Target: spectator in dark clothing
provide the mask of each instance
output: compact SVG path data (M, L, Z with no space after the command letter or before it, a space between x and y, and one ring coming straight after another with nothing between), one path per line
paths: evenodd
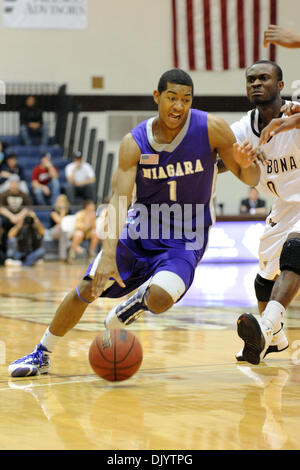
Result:
M42 111L37 107L36 100L34 96L28 96L25 102L25 107L21 110L20 115L20 132L23 143L27 146L32 145L32 137L40 136L40 145L45 146L48 144L48 133L49 135L48 127L43 122L43 118Z
M2 245L6 246L7 236L9 230L16 224L25 217L28 211L28 206L31 206L31 201L28 195L20 191L19 186L19 175L12 175L10 179L10 185L8 190L0 195L0 225L3 231L2 236Z
M23 168L18 162L18 156L14 153L6 155L5 159L3 163L0 168L0 193L7 191L9 189L10 181L10 177L13 175L19 175L19 190L27 194L29 193L28 187L25 178L25 173Z
M266 204L265 200L259 198L259 194L256 188L255 187L251 187L248 194L248 198L242 200L240 206L240 214L242 214L261 215L259 214L265 215L267 212Z
M42 246L42 242L45 231L44 227L36 215L33 211L28 211L24 219L20 221L9 231L8 236L7 258L5 262L6 266L18 264L25 266L31 266L43 258L45 254L45 250Z

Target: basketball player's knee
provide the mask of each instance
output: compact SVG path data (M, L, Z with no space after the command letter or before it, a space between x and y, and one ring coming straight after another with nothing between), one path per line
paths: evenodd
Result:
M75 290L74 295L78 297L81 301L88 303L94 302L95 298L92 294L92 281L88 280L82 280L78 285Z
M285 270L294 272L295 274L300 275L300 239L298 234L291 233L288 237L286 241L283 246L280 257L280 270L283 271ZM298 235L296 236L293 235Z
M182 279L176 274L172 272L168 271L160 271L152 277L148 290L146 301L148 307L151 312L156 313L161 313L171 308L174 303L183 295L186 289L185 285Z
M254 282L255 291L257 300L261 302L268 302L271 296L271 294L275 281L276 280L269 280L262 277L258 274L257 275Z
M150 311L157 314L162 313L171 308L173 304L173 300L171 296L162 288L156 285L151 285L149 288L147 298L147 305Z

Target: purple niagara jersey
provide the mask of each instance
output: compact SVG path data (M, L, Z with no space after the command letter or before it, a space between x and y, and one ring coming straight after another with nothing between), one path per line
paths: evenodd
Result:
M136 201L128 214L126 225L121 233L117 249L117 264L120 275L127 287L121 288L116 282L104 292L102 296L119 297L129 293L159 271L170 271L179 275L183 280L187 290L193 281L195 268L203 256L206 247L209 227L213 224L215 219L213 201L215 177L217 173L209 143L207 124L207 112L191 109L183 128L170 144L160 144L155 141L152 129L154 118L144 121L130 132L141 151L140 161L137 166L136 183ZM86 279L93 268L94 260L87 270Z

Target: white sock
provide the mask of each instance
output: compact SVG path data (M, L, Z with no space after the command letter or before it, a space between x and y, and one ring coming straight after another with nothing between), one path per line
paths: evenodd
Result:
M281 327L281 323L283 320L283 316L285 313L285 308L278 302L273 300L269 302L268 303L262 315L262 323L273 331L273 334L279 331Z
M40 342L48 351L49 352L53 352L54 349L57 343L62 337L54 335L49 331L49 327L48 327L43 336Z

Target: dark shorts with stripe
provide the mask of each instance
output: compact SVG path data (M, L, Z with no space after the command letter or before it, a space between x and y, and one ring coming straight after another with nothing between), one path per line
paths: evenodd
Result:
M196 267L203 256L207 244L208 236L208 228L204 232L203 243L201 249L187 249L184 243L180 240L156 241L139 239L135 240L128 238L124 239L120 238L117 248L117 264L120 275L126 286L125 288L120 287L116 282L102 293L102 297L118 298L130 293L159 271L169 271L178 275L184 282L186 289L183 296L191 285L193 281ZM90 273L96 260L93 260L86 272L84 279L90 279Z

